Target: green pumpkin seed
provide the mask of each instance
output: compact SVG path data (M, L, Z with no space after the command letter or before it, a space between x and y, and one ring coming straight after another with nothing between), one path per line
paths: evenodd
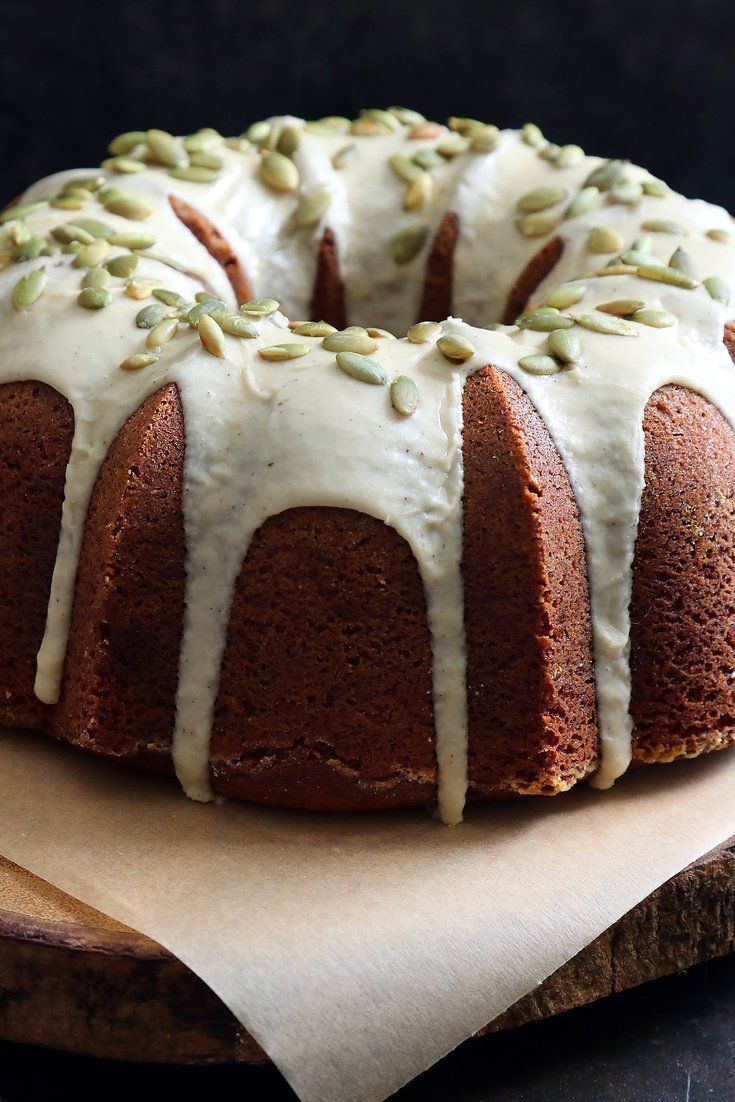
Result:
M106 240L99 239L89 244L83 246L76 255L72 265L77 268L91 268L101 263L108 255L110 251L110 247Z
M416 152L413 156L414 164L424 170L429 170L443 165L444 159L435 149L429 148L425 148Z
M69 210L79 210L84 207L86 200L78 195L72 194L63 194L50 200L50 204L54 209Z
M641 278L664 283L685 289L693 289L699 285L698 280L688 274L667 266L658 264L654 265L649 263L638 266L636 274Z
M468 131L471 144L471 148L473 152L487 153L492 151L496 148L499 138L499 130L497 126L486 124L480 124Z
M391 112L380 109L365 109L361 111L361 118L365 118L374 121L376 121L385 126L388 131L394 132L400 129L400 122Z
M702 283L712 299L724 305L728 305L731 299L731 290L729 285L725 280L718 276L707 277Z
M0 215L0 225L18 219L23 219L33 213L49 205L49 199L43 199L22 204L17 204L4 210Z
M135 323L138 328L145 329L151 329L168 315L166 308L162 305L158 303L153 303L141 309L137 314L135 318Z
M516 204L517 209L526 212L532 212L543 211L562 202L567 196L566 188L552 186L540 186L528 192L519 199Z
M401 124L409 126L419 125L427 121L425 117L416 111L402 107L391 106L388 110Z
M299 127L291 125L285 125L281 131L276 147L279 153L280 153L290 158L299 147L301 136L301 131Z
M298 170L293 162L282 154L272 151L265 154L261 160L260 169L261 178L265 184L274 190L284 192L291 192L297 190L300 178Z
M393 261L396 265L404 265L410 263L422 250L426 244L429 232L428 226L420 224L407 227L397 233L393 238L390 244L390 254Z
M102 290L108 290L111 285L112 278L108 270L102 267L95 267L86 272L82 280L82 288L93 287Z
M522 128L521 133L521 137L524 143L532 147L537 148L543 146L545 139L542 132L538 126L532 123L526 123Z
M283 362L291 359L300 358L307 355L310 350L308 346L297 343L286 343L261 347L258 351L259 356L269 362Z
M395 174L402 180L409 183L423 173L421 167L417 164L408 155L401 153L395 153L388 158L389 165Z
M587 239L587 249L591 252L597 254L601 254L618 252L623 246L624 242L623 236L615 229L611 227L595 227L590 232Z
M650 179L642 182L641 186L644 192L647 196L663 198L669 194L669 188L662 181L655 179Z
M553 164L556 162L561 151L561 147L553 143L547 143L544 147L539 150L539 156Z
M592 171L585 181L585 186L596 186L601 191L607 191L622 181L627 167L627 162L613 159L604 162Z
M680 247L678 247L669 259L669 267L675 268L692 276L696 277L696 269L693 260L689 254Z
M472 118L451 116L447 122L448 127L453 131L460 134L466 134L479 126L485 125L480 120Z
M215 130L211 128L204 128L191 135L186 136L183 140L183 144L185 149L190 155L203 152L207 152L220 147L224 144L225 139Z
M132 355L120 363L119 367L123 370L128 371L135 371L150 366L158 362L159 357L153 353L142 352Z
M183 272L186 270L185 265L169 257L143 249L136 249L139 255L146 258L163 264L179 272ZM115 243L111 241L110 244Z
M331 192L324 188L320 188L301 197L292 216L292 223L299 228L313 225L321 219L330 205L332 197Z
M142 300L150 296L153 284L148 281L139 279L128 279L126 284L125 291L126 296L137 301Z
M608 203L615 204L633 206L639 204L643 196L642 188L640 184L630 181L624 181L611 188L607 196Z
M356 380L374 385L383 385L387 383L387 375L381 364L367 356L350 351L339 351L336 356L337 364L342 371Z
M110 305L112 298L110 291L103 288L93 287L88 286L82 289L77 299L78 304L86 309L95 310L102 309Z
M190 158L190 165L197 168L210 170L215 173L219 173L225 165L221 157L213 153L205 152L192 154ZM170 175L180 170L172 170Z
M458 134L454 134L440 141L436 146L436 150L444 159L451 159L468 151L471 146L471 142L468 137Z
M411 343L418 344L425 343L432 340L440 335L442 331L442 324L430 321L422 321L412 326L407 333L407 338Z
M171 340L177 331L179 323L179 318L163 318L150 330L146 339L146 346L151 349L163 346Z
M245 152L251 147L251 143L246 138L240 137L236 137L232 138L228 138L224 141L227 147L238 152Z
M403 416L411 416L418 406L419 396L417 385L413 379L402 374L394 379L390 387L390 396L392 405L396 412Z
M216 321L208 314L202 313L197 327L200 341L204 349L212 355L218 358L224 358L225 352L225 343L223 331Z
M594 186L590 186L584 188L574 197L564 213L564 217L568 219L580 216L585 214L596 208L600 205L600 192L598 188Z
M458 334L445 334L436 340L436 346L445 358L451 362L456 363L465 362L473 357L475 353L475 348L466 338Z
M336 353L343 351L367 355L375 351L378 345L376 340L368 336L367 332L349 332L343 331L328 334L322 341L322 346L325 350Z
M240 308L242 314L260 317L268 317L278 311L280 304L277 300L271 299L263 299L265 300L250 301L244 304Z
M130 220L141 221L153 214L153 206L140 196L129 194L115 194L104 200L104 205L109 212Z
M421 172L416 178L407 185L404 195L403 208L408 211L409 210L419 209L430 202L433 194L434 185L431 176L426 172Z
M583 162L585 158L584 151L578 145L568 144L561 147L555 161L557 168L564 168L573 167Z
M46 239L38 235L30 235L27 239L18 245L13 251L12 258L14 262L23 262L35 259L46 249L47 245Z
M47 284L47 275L44 268L40 267L22 277L14 286L11 297L12 306L17 311L25 310L35 303L40 297Z
M335 153L331 159L332 166L338 170L343 168L355 154L357 147L355 143L349 143L342 147Z
M349 132L351 124L350 120L344 117L338 116L329 116L321 119L307 121L304 127L308 132L326 136Z
M222 330L229 335L241 338L254 338L258 336L258 330L252 323L247 321L242 315L237 313L217 311L216 313L212 314Z
M105 266L112 276L119 278L127 278L132 275L138 264L140 258L136 255L132 253L117 256L106 262Z
M152 156L156 162L162 165L174 168L188 163L188 155L183 143L180 139L165 131L156 129L147 130L146 139Z
M672 326L676 323L676 317L664 309L643 308L636 311L632 316L632 321L656 328L664 328Z
M146 170L147 166L143 161L134 158L123 156L117 156L105 160L101 163L103 168L120 174L136 174Z
M228 309L225 303L220 300L210 298L198 303L185 313L185 317L189 324L194 328L198 327L199 322L202 316L206 314L211 316L223 313L228 313Z
M107 177L100 175L93 176L75 177L71 179L64 186L64 191L71 188L80 187L92 192L94 192L105 186L107 182Z
M537 237L544 236L550 233L559 225L560 219L557 214L548 212L535 212L526 215L517 221L516 225L519 231L526 237Z
M588 330L603 334L634 337L639 335L638 331L624 319L603 314L584 314L573 317L575 322Z
M219 175L219 169L192 164L190 165L179 166L170 170L168 174L173 178L190 182L203 183L210 183L217 179Z
M152 291L153 296L166 305L171 307L180 308L187 305L187 300L180 294L174 291L160 287L154 287Z
M396 338L394 334L386 330L375 327L368 327L367 332L368 336L372 337L379 340L382 339L388 339L395 340Z
M95 238L85 230L74 223L68 223L54 227L50 232L55 239L63 244L69 244L76 241L82 244L91 244Z
M61 195L66 195L78 198L84 200L85 202L93 198L93 193L91 190L77 186L67 185L62 190Z
M573 326L573 321L569 316L557 312L551 313L538 308L522 313L516 321L517 328L541 332L551 332L557 329L567 329Z
M619 317L627 317L644 308L645 304L642 300L622 299L596 305L596 309L605 313Z
M685 235L689 232L681 224L675 221L666 219L651 219L642 223L642 229L655 233L665 233L675 235Z
M565 309L570 306L581 300L588 289L587 285L582 283L569 283L561 285L554 289L546 299L546 305L561 309Z
M631 250L641 253L651 253L653 249L653 238L647 234L638 234L635 238L631 246Z
M551 356L543 354L533 354L522 357L519 361L519 365L525 372L535 375L553 375L558 373L562 370L562 366L556 359Z
M128 232L118 233L111 231L106 235L108 243L112 246L134 250L145 250L155 245L156 239L153 234L142 232Z
M425 121L425 122L413 126L407 135L410 140L417 140L434 139L439 138L442 134L442 128L438 123ZM452 120L450 118L449 123L451 127Z
M296 335L312 337L324 337L337 332L335 327L324 321L307 321L294 326L293 331Z
M77 228L84 231L93 238L105 238L114 233L114 227L102 221L91 218L81 217L83 218L75 218L70 222L66 224L66 229ZM82 238L73 238L80 240ZM56 228L61 230L61 227Z
M556 330L550 333L547 342L548 349L553 356L564 363L572 364L580 361L582 354L582 349L580 340L576 333L566 330Z
M118 135L108 144L108 150L113 156L124 155L128 154L137 146L146 142L147 138L146 132L140 131L129 131Z
M706 235L709 239L726 244L732 244L735 240L733 234L726 230L718 228L715 228L707 231Z
M647 252L632 249L625 252L620 256L623 263L631 265L635 267L642 265L647 266L657 266L666 267L665 263Z

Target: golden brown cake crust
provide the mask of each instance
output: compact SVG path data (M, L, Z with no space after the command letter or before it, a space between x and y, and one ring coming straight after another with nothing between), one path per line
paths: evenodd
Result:
M347 325L344 285L340 274L336 239L332 230L326 227L319 245L314 286L311 304L311 318L315 320L323 320L341 330Z
M0 666L3 686L0 695L0 724L48 728L53 710L36 699L34 691L37 653L44 634L49 593L58 542L66 467L73 437L74 421L72 408L58 392L41 382L19 382L0 386L0 485L4 490L0 518Z
M419 320L442 321L453 314L453 293L454 255L459 233L459 218L452 212L448 212L444 217L435 236L427 262L424 286Z
M518 385L508 375L489 367L467 380L464 401L464 460L465 470L463 570L468 669L469 768L471 793L496 796L517 793L551 794L564 790L591 771L597 764L597 724L585 552L580 520L566 472L542 420Z
M562 256L564 249L564 241L560 236L549 240L533 257L518 277L509 294L502 322L508 325L514 324L517 317L526 307L536 289L551 272Z
M735 629L732 622L735 605L735 435L720 413L702 397L680 387L666 385L653 396L646 407L644 423L646 455L645 481L633 569L631 656L635 760L646 762L667 761L724 747L735 740Z
M230 282L239 304L252 300L253 296L252 286L243 266L227 242L208 218L179 197L171 195L168 200L174 212L180 220L223 268Z

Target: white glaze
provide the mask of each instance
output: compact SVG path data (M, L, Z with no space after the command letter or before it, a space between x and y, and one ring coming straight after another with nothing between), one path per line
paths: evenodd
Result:
M700 289L686 291L626 274L589 280L585 299L569 312L590 313L598 302L635 297L673 312L679 322L667 330L638 326L638 338L613 337L579 329L585 356L580 368L550 377L529 376L517 365L520 356L545 349L546 336L510 327L495 331L473 328L497 320L518 275L547 238L525 238L515 227L517 197L542 183L578 189L599 161L590 157L574 168L557 169L509 130L491 154L464 154L432 171L435 198L421 213L402 211L403 185L388 166L389 154L433 145L435 141L408 142L404 128L394 134L368 138L304 134L295 158L304 192L325 186L333 199L319 226L295 232L288 223L296 198L272 192L258 179L258 153L223 150L225 166L215 184L177 182L161 169L113 180L116 187L145 196L155 209L142 226L157 236L155 251L182 263L188 275L146 258L135 273L191 297L203 284L233 303L225 274L173 214L167 196L176 193L209 217L239 255L258 297L275 296L292 316L308 317L318 241L326 224L335 234L351 323L379 325L400 333L417 318L427 250L401 268L389 259L390 240L400 229L421 221L434 233L448 210L459 217L460 234L455 255L454 310L467 321L447 320L443 329L467 336L477 353L461 367L451 367L433 345L383 340L374 356L392 377L409 373L418 383L422 401L415 416L401 419L391 409L386 388L366 386L342 374L318 340L290 337L281 316L261 324L258 340L226 339L226 358L219 362L203 351L194 330L184 329L163 351L158 363L142 372L120 372L118 362L144 346L133 319L143 303L125 297L118 281L111 306L97 313L76 305L81 274L66 255L9 266L0 275L0 382L34 378L48 383L69 399L75 414L75 432L45 638L38 658L37 694L50 703L58 698L83 520L99 466L120 426L145 398L170 381L179 385L187 428L183 506L187 540L187 605L181 655L174 751L177 772L189 796L207 800L209 737L234 583L253 534L267 517L297 505L330 505L360 510L388 523L410 543L424 582L434 658L434 704L442 818L460 821L467 782L465 664L461 577L462 387L467 375L490 363L516 378L539 411L563 459L581 512L588 555L602 759L594 784L607 787L630 763L629 606L632 558L643 482L643 410L650 395L664 383L677 382L705 394L735 424L735 374L721 338L729 312ZM558 227L567 247L554 272L534 297L541 301L552 286L606 263L585 248L591 226L615 226L628 249L646 219L674 219L688 230L684 238L655 233L654 254L665 260L680 242L694 259L701 276L720 275L735 284L735 249L706 238L706 230L731 225L724 210L672 194L631 205L608 204ZM18 277L43 262L50 282L38 304L18 314L8 300ZM257 355L258 346L291 339L313 346L306 358L273 365ZM25 220L40 234L75 215L46 207ZM54 192L75 173L63 173L33 186L23 201ZM139 227L92 204L83 213L128 231ZM349 141L357 148L345 167L336 171L330 158ZM629 177L644 180L648 174L631 166Z

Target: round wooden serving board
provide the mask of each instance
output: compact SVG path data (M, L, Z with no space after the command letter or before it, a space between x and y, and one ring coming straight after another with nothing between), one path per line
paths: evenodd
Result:
M83 904L0 857L0 1037L6 1040L45 1045L100 1057L128 1060L192 1063L264 1061L266 1057L213 992L171 954L151 940ZM670 880L486 1029L508 1028L558 1013L729 952L735 947L735 838Z

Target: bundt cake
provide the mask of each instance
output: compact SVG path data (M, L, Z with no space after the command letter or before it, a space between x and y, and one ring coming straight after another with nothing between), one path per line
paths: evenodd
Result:
M37 730L146 769L176 772L186 792L317 810L405 807L437 802L444 821L460 821L465 800L563 792L585 777L606 788L632 763L669 761L728 746L735 738L735 382L729 284L735 279L735 231L724 209L685 199L638 167L548 142L533 124L514 132L462 117L441 126L405 109L367 110L356 120L276 118L256 123L239 139L204 128L182 139L157 129L118 135L100 169L63 172L35 185L0 216L0 609L0 724Z

